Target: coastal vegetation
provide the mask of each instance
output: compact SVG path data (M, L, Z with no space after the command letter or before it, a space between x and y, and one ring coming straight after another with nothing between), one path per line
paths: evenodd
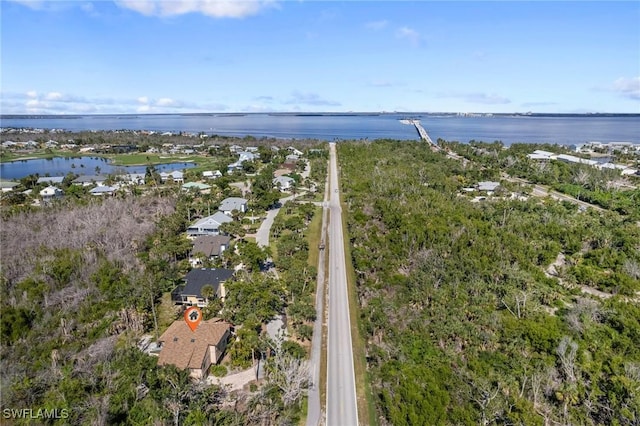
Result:
M314 269L305 262L300 271L298 263L302 256L283 257L276 265L278 276L266 271L271 250L260 248L249 234L255 232L263 215L284 195L273 186L273 173L286 156L261 146L266 155L247 167L210 181L209 191L185 190L176 182L161 183L154 165L147 166L146 183L121 189L114 197L94 197L85 186L71 184L73 174L63 180L64 198L45 204L32 203L33 195L22 193L30 188L35 195L45 184L37 184L37 174L24 177L14 193L24 196L9 203L5 194L2 198L2 290L0 340L2 407L37 407L65 409L68 414L61 424L147 424L151 421L161 423L234 425L299 422L308 375L304 359L307 355L302 343L310 337L301 321L310 318L308 311L297 309L314 288ZM233 322L236 331L227 350L227 362L210 370L213 376L225 376L251 364L262 356L268 356L265 378L245 392L231 392L225 387L190 379L187 372L168 366L158 366L141 344L141 338L157 338L180 314L171 301L171 293L191 267L189 263L191 244L184 233L191 222L211 213L225 197L240 197L248 187L250 214L233 211L232 246L221 258L207 263L210 267L242 268L228 284L229 296L224 306L218 298L203 310L208 319L219 315ZM287 217L281 236L291 233L307 238L307 225L314 219L316 207L311 204L288 204L282 211ZM267 337L263 326L275 316L289 312L297 323L291 330L299 339L283 341L279 348ZM216 164L222 170L238 156L229 154L228 147L220 147L202 156L198 166L209 169ZM186 180L200 180L202 170L185 172ZM319 163L311 168L311 176L323 177L326 171L316 169ZM291 174L301 181L299 167Z
M461 161L430 150L424 143L378 141L371 143L338 143L344 201L349 213L348 224L353 265L356 270L361 332L367 339L367 363L378 415L382 424L406 425L467 424L633 424L639 418L640 314L637 299L640 288L640 229L635 211L582 209L571 203L531 197L509 197L505 190L476 203L461 190L476 181L501 178L506 166L498 161ZM500 147L498 159L518 154Z

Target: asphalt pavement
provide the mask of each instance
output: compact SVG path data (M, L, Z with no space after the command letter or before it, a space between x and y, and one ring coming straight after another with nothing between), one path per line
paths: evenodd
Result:
M328 311L327 378L326 421L327 426L358 426L358 419L353 356L345 258L337 164L335 143L330 143L330 194L329 207L330 211L329 236L329 278Z

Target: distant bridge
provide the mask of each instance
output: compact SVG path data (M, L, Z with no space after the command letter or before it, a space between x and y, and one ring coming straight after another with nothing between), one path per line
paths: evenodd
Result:
M422 125L421 126L420 120L414 119L413 120L409 120L409 123L414 125L417 130L419 134L421 139L425 141L434 146L437 146L432 140Z

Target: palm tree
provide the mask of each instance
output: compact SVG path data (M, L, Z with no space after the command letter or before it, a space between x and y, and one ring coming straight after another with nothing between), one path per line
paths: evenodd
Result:
M201 293L207 303L208 303L212 300L215 295L215 291L212 285L206 284L208 285L203 286L201 290Z

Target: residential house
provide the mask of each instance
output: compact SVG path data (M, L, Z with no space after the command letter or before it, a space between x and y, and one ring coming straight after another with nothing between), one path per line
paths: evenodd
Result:
M236 210L241 213L245 213L248 209L247 200L243 198L235 197L230 197L223 200L218 209L220 211L230 216L231 216L233 211Z
M98 175L94 176L88 176L84 175L79 177L71 182L76 185L86 186L90 186L94 185L103 186L106 180L106 177Z
M168 173L166 172L161 172L160 175L161 181L164 183L171 179L173 182L183 184L184 182L184 173L176 170Z
M181 188L186 191L193 190L195 190L203 194L209 193L210 191L211 186L203 183L195 182L190 182L183 184Z
M274 186L282 191L286 191L290 189L295 183L295 180L289 176L283 175L284 176L279 176L273 179L273 182Z
M56 177L39 177L36 183L38 184L45 183L52 185L55 184L62 184L65 177L59 176Z
M180 369L189 371L191 377L197 379L205 378L211 365L217 364L222 358L230 336L230 324L216 319L202 321L193 332L184 320L180 319L173 322L169 328L160 336L158 343L161 348L157 365L173 365Z
M555 159L568 163L572 163L585 164L589 165L594 166L598 164L598 162L594 160L590 160L581 158L575 156L564 154L559 154L561 155L557 155Z
M63 194L62 190L54 186L48 186L40 191L39 193L44 203L45 202L49 202L58 199L62 198Z
M476 189L479 191L484 192L488 192L486 193L491 194L495 191L500 187L500 183L498 182L486 181L482 181L477 184Z
M249 161L253 161L259 159L259 154L247 151L240 151L242 152L238 152L240 162Z
M231 239L229 236L219 235L204 235L196 238L193 242L193 246L190 255L190 263L194 267L202 263L203 260L200 255L204 256L204 259L212 260L215 258L220 256L223 252L229 248Z
M188 236L193 237L204 235L219 235L220 233L219 229L222 224L232 222L233 220L230 216L221 212L217 212L210 216L200 219L188 227L187 232Z
M299 151L299 150L292 146L289 146L288 149L292 154L298 156L302 156L303 154L303 152Z
M548 161L555 158L556 154L548 151L540 150L536 150L532 153L527 155L528 158L533 160L542 161Z
M126 174L120 175L119 175L117 179L126 184L133 185L144 185L146 182L146 175L143 173L128 173L130 174Z
M242 170L242 163L235 161L237 162L232 163L227 166L227 173L230 174L237 170Z
M101 185L96 187L91 190L90 189L90 194L96 196L110 196L114 195L118 188L110 186Z
M233 275L234 271L229 269L217 268L200 268L198 269L193 269L184 277L185 283L183 286L178 286L172 293L172 298L176 304L204 307L209 303L209 299L202 294L203 288L208 285L212 288L214 297L224 300L226 293L224 282L229 280Z
M215 179L221 177L222 177L222 173L218 170L214 170L216 171L203 171L202 173L202 177L206 179Z
M13 191L13 189L17 186L21 184L17 182L7 181L0 181L0 189L4 192L8 192Z

